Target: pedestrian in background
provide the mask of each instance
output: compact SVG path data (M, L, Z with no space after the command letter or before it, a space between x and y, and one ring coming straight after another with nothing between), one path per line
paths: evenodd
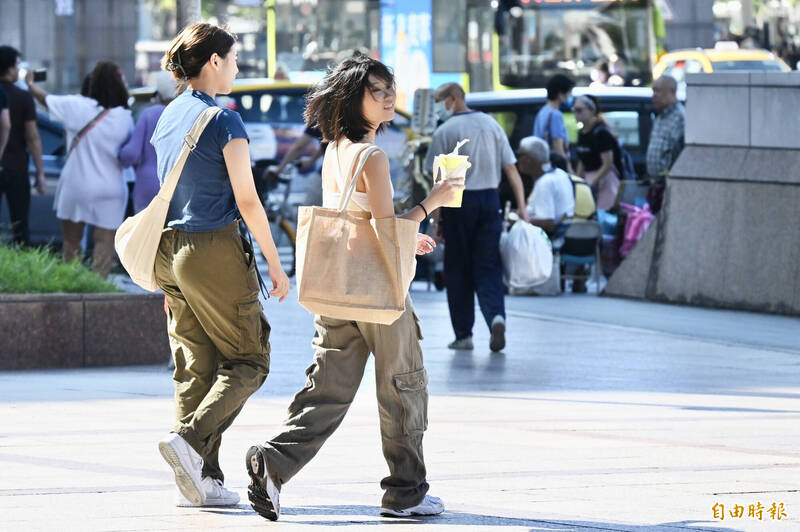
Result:
M425 168L432 173L434 155L450 153L461 139L471 139L460 149L460 154L469 156L472 167L468 170L461 208L443 208L439 219L446 244L444 274L451 320L456 339L447 346L452 349L473 349L472 331L475 319L474 302L477 293L479 305L491 333L490 346L491 351L501 351L505 345L505 317L503 271L499 249L499 241L502 228L502 213L498 190L501 179L501 171L505 171L516 199L517 212L523 220L528 221L522 181L515 165L517 161L504 130L490 115L467 108L463 87L455 83L446 83L435 90L435 101L442 103L451 116L434 132L425 163Z
M10 126L7 143L3 154L0 175L0 199L4 194L8 205L13 234L13 242L18 245L26 245L29 241L29 232L28 223L30 204L29 154L33 157L36 173L35 187L38 193L43 195L46 187L41 142L37 128L35 103L30 93L16 86L19 76L20 52L9 46L0 46L0 90L4 91L8 99Z
M556 74L549 79L546 86L547 94L547 102L537 113L534 123L532 135L542 139L547 143L551 151L559 154L569 161L568 152L569 138L562 111L569 111L572 106L572 91L575 85L574 81L566 75Z
M121 145L129 139L133 129L132 113L128 108L128 91L119 67L111 61L101 61L93 69L89 86L89 95L50 95L36 84L30 71L26 77L29 90L48 110L52 118L63 123L70 143L56 192L54 206L62 227L64 261L71 261L82 254L81 243L85 225L93 226L94 249L92 255L92 269L101 276L108 277L114 260L114 233L123 220L128 196L123 170L117 158Z
M169 72L161 71L157 74L156 91L156 103L144 110L139 117L137 124L129 140L121 146L118 156L120 163L123 167L134 166L136 177L133 193L133 210L137 213L146 208L158 192L160 187L157 171L156 153L150 141L158 120L165 108L175 97L176 85L173 77Z
M10 115L8 108L8 98L4 90L0 87L0 161L1 161L9 137L11 126ZM0 164L0 170L2 167Z
M651 183L648 193L648 202L653 213L658 213L662 205L666 176L682 150L684 145L685 129L685 111L683 106L677 99L677 81L669 75L663 75L654 81L652 102L657 112L653 125L646 154L647 173Z
M342 421L358 389L370 352L375 356L375 371L382 449L391 473L380 482L384 492L381 515L393 517L440 514L444 509L441 500L429 495L421 440L427 425L427 377L420 344L421 334L411 298L406 294L405 311L394 323L388 325L315 315L314 361L306 371L308 385L295 395L280 433L263 444L251 447L247 454L246 465L251 480L249 494L252 507L265 518L276 521L280 516L279 490L312 459ZM383 151L374 147L375 137L394 117L396 96L394 76L383 63L357 52L330 71L310 93L305 114L307 125L318 125L328 146L322 171L324 207L337 208L361 153L367 149L374 150L366 159L361 176L355 176L356 188L346 209L356 216L370 216L375 219L395 217L388 157ZM419 223L436 209L454 198L457 190L463 188L463 179L453 179L435 185L430 194L417 205L399 217ZM429 253L435 244L429 236L418 235L417 255ZM345 277L349 272L331 272Z
M610 127L602 117L599 101L593 95L581 95L575 99L573 110L576 119L582 126L579 132L576 150L578 161L577 174L586 180L595 192L598 209L609 210L616 205L620 180L619 175L621 153L617 139Z
M322 141L322 133L317 127L307 126L301 136L295 140L278 165L270 165L265 172L265 177L274 179L280 175L286 166L300 159L299 171L307 171L313 167L318 159L323 156L328 143ZM322 191L321 174L315 172L310 178L306 186L304 205L322 205ZM320 143L312 156L301 157L304 150L316 140Z
M222 434L233 422L249 397L264 383L269 370L270 328L259 300L259 280L253 248L240 234L239 221L243 218L267 260L269 275L275 288L269 292L283 302L289 290L289 280L282 267L265 212L256 191L251 168L248 137L239 113L224 108L210 121L187 158L170 203L155 262L155 277L167 300L169 338L175 366L174 373L176 422L169 436L159 442L159 451L173 470L179 491L177 506L228 506L238 504L239 494L225 488L219 457ZM163 184L182 152L185 138L201 113L216 106L215 96L230 93L238 70L235 36L220 27L201 22L187 27L171 42L163 58L162 67L171 72L185 90L166 107L159 118L151 142L156 152L159 181Z
M549 148L544 140L537 137L530 136L522 139L517 152L518 163L520 172L529 176L533 179L534 187L527 206L528 213L532 224L542 228L551 238L564 220L574 215L575 199L573 195L573 186L569 175L564 171L551 165Z

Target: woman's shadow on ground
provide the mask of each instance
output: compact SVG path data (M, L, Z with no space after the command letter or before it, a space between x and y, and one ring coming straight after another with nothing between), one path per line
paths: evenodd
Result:
M713 526L719 521L683 521L646 525L631 525L605 522L514 518L447 511L439 516L399 518L385 518L380 516L377 507L361 505L321 505L292 508L288 507L282 508L281 517L293 516L288 522L297 525L328 527L362 525L384 526L418 524L416 525L479 526L527 528L531 531L582 531L595 530L633 532L658 531L684 531L743 532L744 529ZM256 514L246 505L241 504L234 509L226 510L206 510L213 513L223 513L227 515L252 515Z

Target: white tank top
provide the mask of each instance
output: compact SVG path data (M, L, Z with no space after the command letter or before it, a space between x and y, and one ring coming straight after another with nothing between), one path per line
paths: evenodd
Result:
M349 176L349 172L354 171L358 162L357 158L353 163L352 167L348 169L347 174L343 174L338 156L337 143L331 142L327 147L325 155L326 159L330 157L335 170L334 176L339 192L332 191L324 186L325 179L323 182L323 207L328 208L337 209L342 199L342 195L341 191L345 190ZM368 198L366 193L355 190L352 195L349 203L346 208L347 210L371 212ZM389 185L393 196L393 189L390 181Z

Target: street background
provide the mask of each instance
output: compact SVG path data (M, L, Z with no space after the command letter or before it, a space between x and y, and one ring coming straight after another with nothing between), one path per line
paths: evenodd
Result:
M800 524L800 503L797 481L800 464L800 369L795 318L571 295L554 298L508 297L508 347L501 353L490 353L486 326L477 325L474 352L452 352L444 346L451 340L447 307L441 295L417 282L412 294L425 337L423 344L431 394L425 447L431 493L444 499L447 511L434 519L389 520L378 517L379 481L387 472L380 450L372 362L346 420L313 461L283 489L281 521L267 524L244 503L233 509L181 509L173 506L174 483L155 446L172 423L172 382L166 366L1 372L0 433L0 521L4 530L237 530L261 528L316 529L345 525L356 530L390 525L393 530L668 530L796 530ZM225 436L220 459L228 486L245 496L247 480L242 460L247 447L275 433L293 393L304 385L303 369L311 360L312 319L291 294L286 303L264 302L273 337L270 375ZM773 502L784 505L786 515L780 521L767 513ZM762 519L747 517L749 505L764 505ZM725 505L725 520L714 519L714 504ZM743 518L730 517L736 505L745 507Z
M615 291L651 301L616 298L566 292L558 297L507 297L507 348L492 354L487 330L477 311L474 351L447 350L453 336L445 294L415 280L411 294L421 320L431 397L425 447L431 493L444 499L446 513L427 519L390 520L379 517L380 480L387 472L380 448L372 361L348 417L315 459L283 489L281 521L268 524L246 505L245 450L276 432L293 394L302 387L311 357L312 317L298 304L295 284L286 302L262 301L272 328L271 374L225 435L221 456L227 486L244 497L236 508L181 509L174 506L174 480L155 447L173 424L173 385L166 359L159 365L0 371L0 530L191 530L276 528L303 529L392 527L396 530L678 530L785 531L800 529L800 376L797 200L800 131L790 113L799 106L797 73L715 73L700 81L696 61L676 58L664 70L693 91L686 104L703 111L689 115L685 155L670 178L672 202L622 266ZM770 67L796 70L800 56L800 5L795 0L675 0L567 1L410 0L399 2L316 0L0 0L0 42L21 49L27 67L48 69L47 90L71 94L99 59L118 62L132 91L135 113L151 103L153 75L168 42L186 21L226 22L239 37L240 76L235 92L219 103L244 114L255 165L278 162L302 130L302 98L309 85L322 77L325 66L359 49L390 64L398 76L398 106L406 109L383 137L395 185L414 155L409 149L415 90L454 81L464 84L477 109L482 103L517 142L536 109L504 89L522 89L536 106L544 105L543 81L558 70L579 79L579 90L593 90L601 61L621 62L619 52L627 53L631 87L600 86L597 92L620 106L607 112L641 170L653 116L649 87L658 61L667 51L721 48L736 55L763 48ZM61 233L51 198L64 160L63 132L41 110L37 122L45 147L48 195L32 197L31 226L35 242L59 250ZM668 304L662 301L769 310L767 314ZM140 292L119 269L111 279L127 292ZM7 208L0 205L0 235L8 237ZM292 204L300 202L307 177L293 187ZM285 241L279 243L282 261L290 261L294 249Z

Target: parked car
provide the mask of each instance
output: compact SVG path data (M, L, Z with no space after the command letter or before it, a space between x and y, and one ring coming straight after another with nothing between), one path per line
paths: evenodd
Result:
M601 87L597 88L577 87L573 90L573 95L591 94L598 98L603 116L617 135L625 148L632 155L638 174L644 176L646 148L648 143L654 114L652 102L652 89L641 87ZM532 134L535 117L538 111L547 101L545 89L525 89L505 91L469 93L466 100L468 107L491 114L504 127L512 146L516 150L521 139ZM564 113L571 144L577 142L577 124L571 111Z
M792 69L781 59L769 51L761 49L739 49L736 43L720 42L715 49L690 49L674 51L663 55L653 69L653 80L665 74L674 78L678 83L678 96L685 99L686 89L686 74L695 73L730 72L744 72L748 71L763 72L788 72Z
M664 74L670 75L680 82L684 81L686 73L700 73L744 71L788 72L792 69L781 59L769 51L760 49L739 49L735 47L723 47L712 49L690 49L674 51L663 55L653 69L653 79L657 78Z

